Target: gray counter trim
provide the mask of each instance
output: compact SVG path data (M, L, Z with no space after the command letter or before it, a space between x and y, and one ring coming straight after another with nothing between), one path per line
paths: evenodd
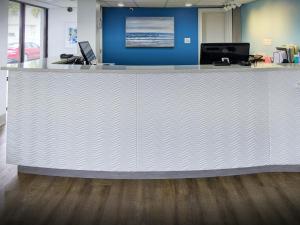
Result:
M120 75L125 74L166 74L170 73L175 74L196 74L200 75L202 74L209 73L237 72L239 73L253 71L258 73L261 72L271 71L269 72L278 71L295 71L293 70L299 71L300 69L294 68L252 68L243 67L239 68L225 68L203 69L160 69L162 70L156 69L149 70L145 69L129 69L119 70L113 69L109 70L101 69L76 69L72 68L68 69L55 69L49 68L45 69L23 68L2 68L2 70L11 71L18 71L36 73L62 73L66 74L81 73L88 73L86 74L92 73L101 75L102 74L116 74Z
M173 179L196 178L218 177L227 176L243 175L260 173L281 172L289 172L300 173L300 165L272 165L270 166L266 166L252 167L242 168L228 169L214 170L192 171L177 171L145 172L117 172L95 171L69 170L57 169L41 168L21 166L18 166L18 171L19 173L39 175L52 176L65 177L84 178L107 179Z
M150 66L116 65L72 65L53 64L49 63L49 60L40 60L37 62L32 61L22 64L10 64L4 67L1 67L1 70L10 71L36 72L65 73L85 73L108 74L129 74L127 73L149 74L147 73L156 74L171 73L178 74L183 73L198 74L214 72L246 72L253 71L257 72L262 71L278 71L295 70L300 71L300 64L261 64L253 65L250 67L237 65L225 66L201 65L162 65Z

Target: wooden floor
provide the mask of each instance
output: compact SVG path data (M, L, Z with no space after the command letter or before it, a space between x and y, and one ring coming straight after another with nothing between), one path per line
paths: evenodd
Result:
M5 130L0 128L0 224L11 225L49 225L63 224L76 225L89 225L98 224L109 225L113 224L118 225L128 224L139 225L146 225L151 224L155 225L238 224L264 224L269 225L300 224L300 173L289 174L278 173L203 179L163 180L117 180L113 181L107 180L79 179L25 175L18 175L15 166L6 165L4 159Z

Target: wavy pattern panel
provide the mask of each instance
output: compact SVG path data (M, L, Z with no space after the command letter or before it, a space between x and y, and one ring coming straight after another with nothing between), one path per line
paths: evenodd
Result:
M271 164L289 165L293 164L298 166L300 163L300 71L291 71L285 72L281 71L276 73L270 73L269 81L270 87L270 134L271 146L270 150L271 154Z
M136 95L136 75L98 74L81 74L31 72L9 72L8 135L7 151L8 155L8 163L26 166L81 170L130 171L136 170Z
M299 73L295 71L284 72L280 71L272 72L263 71L221 72L215 70L211 72L188 73L144 72L135 74L97 73L28 72L9 72L9 88L7 146L8 163L24 166L76 170L99 171L187 171L210 170L271 165L300 164L300 84Z
M246 72L236 73L230 72L222 73L215 72L199 74L161 74L157 76L150 74L140 75L138 80L139 106L138 166L138 170L147 171L168 171L220 169L255 166L268 164L269 160L268 109L268 78L265 74Z

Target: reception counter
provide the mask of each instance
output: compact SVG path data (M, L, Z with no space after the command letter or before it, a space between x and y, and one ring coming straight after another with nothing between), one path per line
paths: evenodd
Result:
M291 64L283 65L259 65L255 67L171 66L154 66L142 67L101 65L97 66L53 65L46 62L33 62L31 63L5 67L9 75L8 91L7 162L19 166L19 172L50 175L82 177L113 178L174 178L216 176L263 172L281 171L300 172L300 66Z

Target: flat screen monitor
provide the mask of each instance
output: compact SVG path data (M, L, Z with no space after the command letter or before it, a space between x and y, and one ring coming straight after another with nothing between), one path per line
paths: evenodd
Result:
M202 65L208 64L212 64L223 61L222 60L222 58L227 58L230 60L230 64L237 64L244 61L248 62L249 58L250 44L248 43L204 43L206 44L201 44L200 63Z
M82 55L84 58L87 64L91 64L92 62L92 61L96 60L96 57L88 41L83 41L85 42L79 42L79 45Z

